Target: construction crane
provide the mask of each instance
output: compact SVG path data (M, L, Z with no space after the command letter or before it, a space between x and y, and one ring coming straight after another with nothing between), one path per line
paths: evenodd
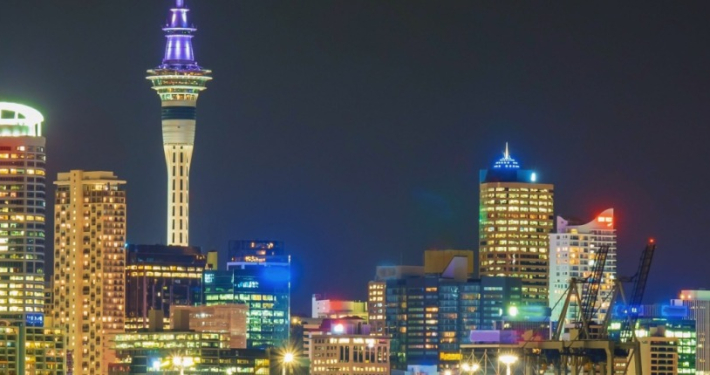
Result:
M601 286L606 263L607 256L609 252L610 246L608 245L603 245L597 252L594 261L594 267L592 273L586 281L586 289L580 306L581 322L586 325L588 330L594 316L595 311L595 307Z
M636 323L638 319L639 313L638 309L641 304L645 291L652 262L656 247L655 241L651 239L645 248L642 253L637 272L632 278L634 283L630 299L627 301L626 312L627 317L622 324L620 335L620 340L623 342L635 337L634 331Z
M601 323L600 332L592 337L590 333L589 324L595 312L595 304L598 297L609 247L600 248L592 274L586 278L578 279L572 278L567 293L557 327L550 340L535 342L526 342L524 347L528 349L533 361L537 358L538 363L554 364L558 371L567 371L566 368L571 368L573 374L579 374L580 366L586 363L593 368L598 366L604 374L612 374L619 370L614 363L614 357L626 357L626 367L620 372L625 374L630 370L630 363L634 363L635 375L641 375L641 366L640 345L633 332L638 318L638 307L642 301L649 275L654 253L656 248L655 241L651 240L643 250L637 272L633 277L619 277L614 280L614 287L611 297L610 307ZM577 331L577 335L572 335L566 340L562 338L564 319L573 300L582 301L580 307L581 329ZM612 308L617 302L621 303L626 314L622 326L621 341L608 338L608 327L611 321ZM633 282L631 298L627 301L623 286L623 282ZM588 285L582 299L580 298L579 285ZM538 350L543 355L535 357Z

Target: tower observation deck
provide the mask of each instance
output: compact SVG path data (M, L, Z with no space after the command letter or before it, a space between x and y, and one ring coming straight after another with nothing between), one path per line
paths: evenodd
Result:
M200 67L195 60L192 41L196 28L188 22L189 9L185 7L184 0L176 0L175 7L171 8L168 22L163 29L167 38L164 57L161 65L148 71L148 78L161 99L162 109L162 124L163 144L168 172L167 219L167 245L185 246L189 245L189 180L191 160L194 146L196 123L196 106L199 93L206 88L207 81L211 80L211 71Z

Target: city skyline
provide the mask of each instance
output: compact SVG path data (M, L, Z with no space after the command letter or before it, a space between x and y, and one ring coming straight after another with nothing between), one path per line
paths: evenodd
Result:
M710 177L706 171L685 172L689 160L707 160L701 141L707 137L707 90L703 90L708 57L700 47L709 30L699 18L707 4L685 4L669 10L686 24L671 23L649 43L637 30L655 30L661 9L648 8L646 18L626 20L632 9L620 7L615 15L602 15L567 4L546 15L541 9L480 8L462 4L443 5L428 19L426 7L405 8L401 3L369 5L313 3L298 9L288 6L213 2L188 2L201 33L197 55L219 74L207 101L201 104L192 189L192 245L219 249L224 260L228 241L241 238L281 239L294 258L294 311L305 309L313 292L363 300L376 265L386 263L421 264L420 252L429 247L477 249L477 170L490 167L509 140L513 156L555 185L555 216L595 217L606 207L615 207L619 222L619 274L631 275L647 237L659 239L658 264L674 264L668 285L655 274L650 278L649 301L663 300L683 289L700 288L710 282L695 260L702 255L694 237L703 227L703 214L710 206L701 189ZM33 20L2 18L0 47L12 53L0 63L1 99L29 104L46 116L48 145L53 156L48 168L48 178L70 169L111 170L127 181L132 210L128 222L129 243L164 243L164 197L164 156L159 153L160 136L155 98L145 84L143 69L154 65L164 41L159 29L170 1L100 5L86 9L77 2L43 5L9 4L7 14L35 14ZM332 253L355 270L345 274L328 267ZM34 22L58 30L51 35L31 31ZM58 23L83 27L56 27Z

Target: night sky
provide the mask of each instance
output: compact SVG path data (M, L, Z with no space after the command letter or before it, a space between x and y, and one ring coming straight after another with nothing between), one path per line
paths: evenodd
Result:
M225 253L228 239L283 239L295 262L293 311L307 312L311 293L325 293L334 298L366 298L366 284L379 264L421 264L425 248L477 248L478 171L500 158L506 140L522 167L535 169L543 182L555 183L555 213L589 220L608 206L616 208L621 275L633 275L645 240L653 235L659 244L646 299L647 303L675 297L680 288L710 287L708 231L710 224L710 151L710 1L638 3L598 2L580 3L381 1L283 1L187 0L198 33L194 43L199 64L214 71L214 79L199 99L196 144L191 176L191 243ZM128 239L132 244L165 242L165 163L162 148L159 99L145 79L145 71L160 64L165 43L162 30L171 1L4 0L0 11L0 100L24 102L44 112L50 181L69 169L112 170L128 182Z

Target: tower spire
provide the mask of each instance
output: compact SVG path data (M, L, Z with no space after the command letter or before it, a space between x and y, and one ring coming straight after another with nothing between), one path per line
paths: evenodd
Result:
M206 84L211 78L211 71L200 67L195 60L192 44L192 39L196 30L188 21L189 9L185 7L184 0L175 0L175 7L171 8L168 22L163 29L166 39L165 55L160 66L148 71L148 78L161 99L163 144L168 174L168 183L167 244L185 246L189 244L189 175L194 144L196 124L196 106L199 93L206 89Z
M508 142L505 143L505 147L504 158L506 159L510 159L509 149Z

